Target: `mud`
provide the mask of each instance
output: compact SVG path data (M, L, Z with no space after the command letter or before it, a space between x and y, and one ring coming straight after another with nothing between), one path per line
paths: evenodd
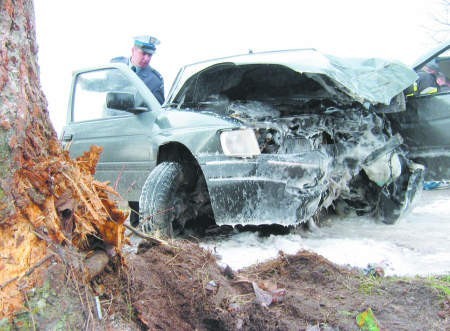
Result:
M46 309L48 317L34 313L31 319L37 328L43 330L55 325L93 330L300 330L359 330L355 317L370 307L382 330L450 330L450 301L448 295L449 281L448 276L433 280L420 278L408 279L368 276L360 270L340 267L313 252L301 251L294 255L285 255L280 252L279 257L268 262L252 266L238 272L219 266L213 253L200 248L198 244L183 240L178 240L162 246L140 245L137 254L131 252L124 258L125 263L110 264L91 284L73 286L73 282L67 280L68 271L62 268L50 277L56 290L47 291L56 295L47 295L44 301L51 302ZM259 289L280 295L268 305L263 305L255 294L255 283ZM95 295L99 297L102 309L102 320L99 320L93 299ZM59 316L55 312L49 313L50 309L61 310ZM29 309L29 316L36 310ZM66 291L73 291L67 296Z

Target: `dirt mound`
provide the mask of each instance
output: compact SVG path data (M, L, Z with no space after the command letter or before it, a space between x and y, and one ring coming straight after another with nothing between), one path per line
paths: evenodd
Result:
M450 330L450 300L439 287L443 284L448 293L448 278L431 286L427 279L412 279L384 278L363 275L361 271L340 267L314 253L302 251L294 255L279 254L276 259L244 269L238 272L219 266L213 254L188 241L178 240L165 245L156 246L149 244L140 245L137 253L127 253L124 260L111 264L87 286L68 281L71 272L63 270L48 277L54 283L44 298L49 307L44 309L46 313L37 313L32 306L27 313L31 322L40 329L59 325L90 330L308 330L359 330L356 317L370 308L382 329L397 330ZM28 303L37 302L42 307L42 300L29 296ZM96 307L95 295L101 307L101 321ZM15 326L30 325L22 322ZM58 311L50 313L51 308Z
M340 267L314 253L302 251L293 256L280 253L278 258L243 270L238 273L220 267L212 253L201 248L196 244L185 241L177 241L168 246L142 246L136 255L128 256L128 272L122 274L122 297L126 294L126 302L119 302L113 306L132 307L133 313L130 317L138 321L143 329L184 330L259 330L299 330L318 327L324 330L357 330L356 315L370 308L382 328L400 330L446 330L449 326L450 315L448 298L444 298L439 291L420 279L407 280L366 276L359 271ZM117 275L109 274L109 282L117 282ZM105 282L105 287L113 288Z
M416 279L406 280L390 278L382 278L364 275L358 270L352 270L339 267L317 254L305 251L301 251L295 255L289 256L281 255L278 259L249 268L243 272L250 277L272 282L287 290L286 300L280 305L276 305L270 308L270 314L276 315L283 324L282 329L306 328L310 326L328 327L334 330L357 330L356 316L370 307L381 327L392 330L447 330L449 325L450 312L443 303L449 299L443 300L438 291L428 285L422 280Z
M140 247L138 255L131 255L128 260L129 265L130 289L130 298L138 318L148 329L183 330L191 330L195 328L206 329L221 329L221 314L221 301L233 291L222 275L213 255L193 244L186 242L178 242L172 246L146 247ZM214 280L220 285L208 289L208 283Z

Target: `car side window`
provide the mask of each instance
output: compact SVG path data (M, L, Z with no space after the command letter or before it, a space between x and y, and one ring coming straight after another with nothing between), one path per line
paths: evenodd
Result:
M108 108L106 105L107 94L110 92L125 92L133 94L136 100L142 99L137 90L130 82L126 76L121 73L118 69L112 68L81 73L77 76L74 89L72 121L75 122L100 119L105 117L129 115L129 112Z
M450 49L444 52L433 58L418 68L417 73L419 78L417 82L417 87L419 94L423 95L426 94L430 94L441 93L450 91Z

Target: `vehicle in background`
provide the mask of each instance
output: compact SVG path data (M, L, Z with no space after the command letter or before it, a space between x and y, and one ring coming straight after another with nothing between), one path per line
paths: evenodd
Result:
M405 93L407 95L406 104L407 111L388 115L394 129L401 133L408 152L408 157L426 166L425 175L425 180L442 180L450 179L450 41L442 44L436 49L421 58L414 63L413 68L419 75L419 81ZM435 80L435 85L431 84L421 87L422 74Z

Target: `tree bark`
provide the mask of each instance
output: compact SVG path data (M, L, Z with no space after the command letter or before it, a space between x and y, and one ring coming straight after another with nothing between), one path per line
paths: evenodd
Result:
M17 184L18 170L38 161L61 153L57 138L48 116L46 99L40 89L38 77L38 68L36 60L37 48L35 37L33 6L31 1L21 1L3 0L1 4L0 20L2 35L0 43L0 93L1 97L0 108L1 173L1 192L0 219L2 223L11 223L20 211L16 208L27 204L23 194Z
M34 9L32 0L0 0L0 217L0 285L8 284L0 289L0 316L9 316L22 307L21 290L34 286L39 279L39 272L33 272L34 278L27 275L27 271L48 255L49 246L56 253L64 246L72 246L79 250L89 250L93 237L98 245L99 240L120 250L123 239L123 223L128 215L117 208L117 203L110 197L118 194L105 183L96 182L92 176L102 149L94 147L79 160L72 160L66 151L63 151L49 118L46 99L40 88L35 29ZM9 282L12 278L18 281Z

